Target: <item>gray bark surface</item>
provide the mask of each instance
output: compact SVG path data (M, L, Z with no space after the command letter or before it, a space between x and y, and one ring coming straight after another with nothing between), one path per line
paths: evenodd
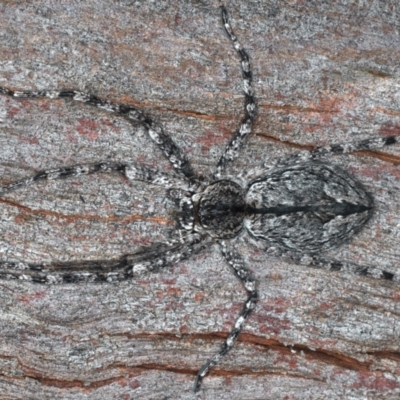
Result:
M126 283L49 286L0 280L0 399L10 399L398 399L400 395L400 284L312 269L267 256L244 239L235 244L259 281L260 302L232 352L205 379L200 394L191 392L197 370L222 345L247 295L215 247L167 270ZM40 0L31 2L9 1L0 2L0 85L16 89L77 89L138 107L162 123L178 145L182 147L198 173L208 176L241 118L243 105L239 61L221 27L217 1L136 2L132 1L78 1L58 2ZM240 160L230 170L234 175L306 147L400 134L400 8L397 1L330 1L297 1L227 2L234 30L251 57L258 110L253 137ZM0 197L0 255L3 260L47 261L114 258L167 238L174 225L163 189L131 183L114 175L98 175L41 183ZM47 168L105 160L140 162L165 170L172 170L141 128L105 111L61 100L17 100L0 96L0 177L3 184ZM400 272L400 148L395 146L379 152L365 152L332 158L333 162L349 170L375 198L376 212L365 228L349 243L325 256Z

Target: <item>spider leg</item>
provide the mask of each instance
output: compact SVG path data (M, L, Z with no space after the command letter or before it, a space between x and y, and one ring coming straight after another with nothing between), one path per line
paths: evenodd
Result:
M10 280L21 280L35 283L52 284L84 282L111 282L124 279L124 275L121 269L126 266L126 260L122 257L114 260L74 261L70 262L33 263L22 261L0 261L0 278Z
M383 281L400 282L400 272L392 272L384 270L384 269L372 266L364 266L346 262L342 262L316 256L310 256L310 258L303 259L299 260L300 264L303 265L314 268L323 269L336 272L336 271L346 273L357 276L365 276L374 279L378 279Z
M28 186L38 181L45 180L66 179L64 178L74 177L91 174L98 172L104 173L107 172L116 172L125 176L130 180L137 180L156 185L161 186L168 189L172 188L184 190L189 190L193 189L190 183L176 176L153 170L138 164L125 164L117 162L100 162L98 163L82 164L41 171L30 177L15 181L5 185L0 186L0 195L4 194L17 189Z
M116 103L105 100L94 95L84 93L72 90L66 90L52 91L48 90L34 91L14 91L8 88L0 87L0 94L6 95L17 98L43 98L45 97L53 99L70 99L81 102L121 115L131 122L139 122L145 127L151 139L163 153L178 173L187 179L192 182L196 181L196 176L189 162L186 158L182 151L174 142L171 137L164 133L162 126L154 121L148 116L141 111L130 105Z
M368 150L377 150L400 142L400 136L390 136L386 137L374 138L349 143L335 144L317 147L311 151L307 150L303 150L286 157L277 159L274 164L267 165L265 162L253 170L245 173L245 179L250 180L254 178L258 173L263 174L267 170L273 168L277 168L289 166L307 161L316 160L333 155L342 154L346 154L359 151Z
M241 151L245 146L252 130L252 124L255 117L256 107L255 99L253 95L253 90L251 86L252 82L252 73L250 65L249 58L247 53L237 39L230 24L228 14L225 7L221 6L223 25L227 34L235 49L241 59L241 65L243 81L243 88L245 96L245 115L238 130L234 134L217 164L214 178L219 178L227 165L236 159L239 155Z
M261 241L250 238L249 241L254 247L266 253L275 258L283 259L289 262L291 261L302 266L317 269L323 269L327 271L338 272L349 274L356 276L362 276L383 281L396 282L400 283L400 271L392 272L382 268L371 265L367 266L345 261L339 261L328 257L324 257L314 254L300 254L276 248L272 249L267 246Z
M210 240L199 234L195 233L186 236L182 243L156 243L140 252L133 254L124 255L117 259L113 260L80 261L64 262L34 263L19 261L0 261L0 279L14 279L46 284L78 283L85 282L117 282L132 279L139 275L149 272L154 272L184 260L199 252L209 245Z
M389 136L387 137L383 137L368 139L363 140L354 142L338 144L334 144L325 146L318 147L311 151L311 157L315 159L324 157L330 155L350 153L358 151L367 150L373 150L380 149L385 147L396 143L400 143L400 136Z
M242 330L247 319L255 307L258 299L258 295L256 285L256 281L249 270L245 267L244 262L240 255L227 249L225 242L221 240L220 245L221 251L228 263L242 283L248 295L248 297L240 314L235 323L234 327L231 331L220 350L202 366L197 375L194 387L194 391L197 392L200 388L202 381L212 367L214 367L233 347L239 335Z

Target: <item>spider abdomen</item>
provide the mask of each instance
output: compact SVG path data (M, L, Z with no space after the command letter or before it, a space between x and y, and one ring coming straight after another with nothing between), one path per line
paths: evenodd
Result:
M371 216L373 209L373 203L372 199L359 182L352 178L349 174L338 167L314 162L306 162L273 170L251 182L245 198L246 202L246 216L245 225L250 234L259 239L267 241L269 247L279 248L280 250L301 253L316 253L339 245L347 240L363 226Z

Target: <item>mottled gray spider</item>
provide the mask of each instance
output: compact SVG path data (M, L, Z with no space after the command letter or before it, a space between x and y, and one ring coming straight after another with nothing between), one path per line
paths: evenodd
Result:
M228 240L236 237L245 230L253 239L263 243L263 247L301 262L335 271L340 270L387 280L400 281L399 276L383 270L323 260L318 255L328 249L339 245L348 240L359 231L370 217L374 207L372 198L357 181L342 169L322 162L323 158L329 155L383 147L400 141L398 137L385 137L350 143L325 146L278 161L274 169L261 168L245 185L238 179L223 177L226 166L238 158L251 133L256 110L252 87L252 75L248 56L232 31L225 8L221 7L223 24L228 36L241 60L245 99L245 114L239 128L233 135L218 163L210 182L206 183L197 177L185 156L159 124L134 107L110 102L95 96L72 90L44 91L17 91L0 87L0 94L20 98L37 98L42 97L71 99L113 112L135 123L140 122L145 128L149 135L173 166L177 174L168 174L153 170L141 165L112 162L103 162L65 167L42 171L31 177L10 183L0 188L1 194L23 187L40 180L58 179L98 172L117 172L132 180L138 180L168 189L169 196L178 204L179 215L177 239L167 243L151 245L145 252L124 255L115 260L98 261L35 263L20 261L1 261L0 278L26 280L43 284L81 282L113 282L135 278L138 274L157 270L186 259L214 243L219 244L222 254L244 286L248 296L231 332L218 352L199 370L193 390L198 391L205 376L232 348L247 319L256 306L258 294L255 279L245 265L241 256L229 247Z

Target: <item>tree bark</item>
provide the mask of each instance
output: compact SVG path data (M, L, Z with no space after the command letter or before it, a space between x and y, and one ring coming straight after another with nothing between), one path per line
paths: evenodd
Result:
M308 268L266 255L244 238L234 243L259 281L260 301L233 350L206 378L198 396L192 393L195 374L204 362L221 347L247 295L215 247L164 271L119 284L44 285L15 281L0 281L0 399L10 399L398 399L400 395L400 284ZM217 1L134 2L86 1L55 2L40 0L33 2L7 1L0 4L0 85L22 90L72 88L138 107L159 122L184 151L197 173L209 178L229 138L241 120L244 101L239 60L222 29ZM227 2L234 31L251 57L258 112L252 139L229 173L236 175L299 150L327 144L400 134L400 10L396 1L309 1ZM0 255L3 260L52 261L111 259L168 238L175 224L163 189L127 181L116 175L98 175L36 184L1 197ZM82 104L57 100L18 100L0 96L0 165L2 185L48 168L106 160L143 163L164 170L172 170L141 126L133 126L120 117ZM399 275L400 231L400 146L381 150L334 157L329 161L349 170L374 197L376 211L370 223L348 243L324 257L383 268Z

